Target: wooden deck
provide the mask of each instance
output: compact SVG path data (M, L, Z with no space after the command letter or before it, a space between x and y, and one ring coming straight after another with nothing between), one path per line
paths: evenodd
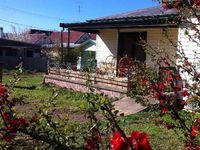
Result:
M71 70L61 69L50 68L48 74L47 76L46 74L45 81L47 83L51 83L55 84L59 86L69 88L78 91L87 92L88 90L87 86L86 86L89 80L90 83L92 88L96 90L94 91L97 93L103 93L109 96L110 97L117 97L119 98L127 95L128 87L128 82L127 78L118 78L116 77L112 78L107 75L101 75L93 73L94 74L90 74L90 77L87 76L87 72L83 72L75 71Z

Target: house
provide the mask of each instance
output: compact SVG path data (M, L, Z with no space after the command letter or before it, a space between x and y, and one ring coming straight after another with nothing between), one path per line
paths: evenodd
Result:
M96 65L96 52L97 48L96 45L96 41L91 39L88 40L80 44L77 48L78 50L79 48L80 53L79 58L77 62L77 69L86 68L91 65L94 67L96 67L97 63Z
M190 62L194 62L194 51L200 51L200 47L196 43L191 41L184 33L185 33L186 26L181 26L170 22L178 15L175 9L166 10L161 7L163 6L156 6L154 7L131 11L118 14L102 17L84 22L78 23L62 23L59 25L63 28L66 28L70 31L78 31L92 33L97 34L96 41L97 50L96 51L96 56L97 64L105 61L108 56L112 55L116 60L116 72L120 71L118 67L120 59L124 56L127 56L134 59L144 62L149 65L154 65L153 61L152 61L150 56L145 51L143 47L140 43L141 40L145 41L152 49L162 49L163 52L168 54L174 62L178 61L173 57L176 53L177 48L173 46L171 42L178 44L180 41L181 46L184 51ZM168 37L171 40L166 40L166 32Z
M87 22L71 23L61 23L59 27L66 28L69 32L78 31L96 34L96 51L95 58L97 61L97 71L92 75L91 79L93 83L92 87L94 88L96 93L103 93L111 97L120 97L128 94L129 90L129 66L122 64L125 62L130 62L123 59L126 58L131 58L139 61L144 62L148 65L152 66L162 73L163 67L167 67L180 74L186 80L189 76L177 71L174 64L178 64L180 62L176 58L177 52L177 48L183 50L186 55L189 59L189 62L193 62L198 68L200 60L195 60L195 54L200 59L200 46L196 43L190 40L188 36L184 34L188 24L180 25L173 23L174 18L179 17L175 9L166 10L159 6L127 12L85 21ZM86 85L87 81L80 72L76 72L69 70L59 70L55 68L50 68L49 74L45 78L45 82L53 83L63 87L70 88L87 93L87 89ZM170 67L164 63L163 63L161 67L155 64L150 54L155 52L158 53L162 56L168 56L171 60ZM102 66L105 68L106 72L101 70ZM147 48L151 52L147 54ZM145 46L141 45L145 42ZM109 70L110 74L106 74Z
M51 31L41 30L31 29L29 32L29 37L27 42L29 42L33 44L36 44L41 45L42 49L48 50L50 54L51 52L51 57L59 57L60 53L62 53L62 55L67 55L67 52L70 51L72 52L74 48L81 46L81 44L88 40L95 40L96 36L95 34L79 32L80 31L74 31L70 32L70 35L69 35L67 31L60 32L56 31ZM71 60L68 59L68 61L72 61L76 62L75 58L71 58ZM69 41L69 46L68 44ZM68 37L70 36L70 38Z
M28 42L17 41L6 39L5 38L3 35L3 29L1 29L0 46L0 62L3 66L4 69L13 69L22 62L23 64L23 68L29 70L34 70L42 72L46 72L47 68L47 61L46 57L42 57L41 54L41 46L34 44L26 43Z

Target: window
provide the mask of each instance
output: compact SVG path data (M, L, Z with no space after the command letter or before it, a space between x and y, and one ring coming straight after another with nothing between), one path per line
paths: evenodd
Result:
M6 49L5 50L5 56L17 56L17 50L16 49L8 48Z
M27 57L33 57L33 51L29 50L27 50Z
M3 49L0 48L0 56L3 56Z

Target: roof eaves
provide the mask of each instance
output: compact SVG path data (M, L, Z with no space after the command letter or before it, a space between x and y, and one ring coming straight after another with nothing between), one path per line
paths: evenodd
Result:
M155 19L170 18L178 15L176 14L168 14L166 15L158 15L144 16L129 17L114 18L108 19L91 20L87 20L85 21L89 23L100 22L113 22L122 21L141 20L145 19L148 20Z
M94 25L92 24L96 25L105 24L120 23L118 24L125 23L129 23L127 22L134 23L141 23L147 21L157 21L157 22L161 21L163 23L167 23L167 21L179 15L175 14L171 14L169 15L159 15L151 16L129 17L121 18L109 19L93 20L87 20L86 22L74 23L60 23L60 26L63 27L73 27L85 25Z

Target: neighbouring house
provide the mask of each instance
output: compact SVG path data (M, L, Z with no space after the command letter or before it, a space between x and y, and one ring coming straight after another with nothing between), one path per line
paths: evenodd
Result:
M23 64L23 68L28 70L32 70L46 72L47 70L47 58L42 56L41 53L41 46L37 44L33 44L26 42L19 41L7 39L8 38L4 32L3 33L3 28L0 28L0 63L3 64L3 68L6 69L13 69L22 62Z
M71 52L77 47L81 46L81 44L88 40L95 40L96 36L95 34L81 32L77 31L72 31L69 35L67 31L60 32L58 31L51 31L41 30L31 29L29 32L29 37L27 42L29 42L33 44L36 44L41 45L42 49L48 49L48 52L51 53L51 57L57 57L62 54L63 55L67 55L68 51L72 51ZM70 58L73 60L66 60L68 61L72 61L76 62L77 61L73 59L75 58ZM70 39L69 37L70 35ZM68 43L69 41L69 45ZM62 48L63 46L63 50Z
M162 49L166 53L171 56L175 55L177 50L170 41L177 44L181 42L181 46L184 51L190 62L199 62L194 59L195 55L195 51L200 51L200 46L196 43L191 41L188 36L184 34L185 32L186 26L180 26L177 24L171 23L170 20L173 20L177 15L176 9L166 10L161 7L163 6L157 6L155 7L147 8L108 16L86 21L87 22L73 23L61 23L60 26L66 28L70 31L78 31L92 33L97 34L96 41L96 45L97 49L96 52L96 56L97 64L105 61L108 56L112 55L116 60L116 72L119 72L118 64L121 57L126 56L145 62L149 65L154 65L150 57L144 50L143 46L141 46L140 41L143 40L147 42L150 48L157 49ZM166 33L170 40L166 40ZM172 60L175 62L178 60ZM171 58L174 59L174 57Z
M33 70L42 72L46 72L47 68L47 60L46 58L41 56L41 47L37 45L32 44L18 41L3 39L1 37L0 42L0 63L2 63L4 69L13 69L22 62L23 64L23 68L29 70Z
M96 42L97 41L93 40L90 39L80 44L76 49L79 49L80 53L79 58L77 62L77 69L86 68L89 66L91 67L92 64L92 67L96 67L97 63L96 62L96 52L97 48L96 46Z

